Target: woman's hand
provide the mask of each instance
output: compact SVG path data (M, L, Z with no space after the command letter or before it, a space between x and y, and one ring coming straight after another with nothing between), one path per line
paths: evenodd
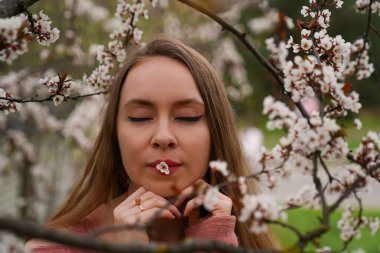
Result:
M185 199L192 195L194 197L188 201L183 212L183 216L189 216L189 226L197 224L200 220L201 216L200 209L203 204L204 200L204 196L207 188L212 186L200 179L194 184L197 187L191 186L182 191L178 197L178 199L175 204L177 206L181 205ZM217 202L213 209L211 210L210 215L213 216L226 216L231 215L232 206L233 204L231 199L225 195L219 192L216 197L217 198Z
M163 218L174 219L182 216L175 205L169 205L166 199L156 194L146 190L142 187L141 187L129 196L113 210L114 224L118 226L127 225L144 225L150 222L155 218ZM148 243L149 239L145 230L137 229L130 229L117 232L116 239L119 242L135 242Z

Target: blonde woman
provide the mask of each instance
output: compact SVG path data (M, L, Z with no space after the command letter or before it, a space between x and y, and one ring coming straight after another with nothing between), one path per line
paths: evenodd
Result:
M246 224L241 224L236 221L237 211L230 200L238 196L238 189L231 187L223 188L217 198L217 204L211 212L204 213L195 197L187 198L194 188L194 184L203 189L210 184L223 182L225 178L218 176L212 178L208 165L211 160L223 160L227 162L229 170L236 175L247 175L247 169L234 124L234 117L223 85L206 59L193 49L174 39L157 38L135 53L124 66L112 87L105 110L101 129L81 178L66 201L48 222L47 227L83 234L102 228L116 225L135 224L145 224L158 214L157 218L151 227L151 231L137 231L129 230L103 234L101 239L111 242L122 242L147 243L151 241L178 242L189 236L196 239L215 240L250 248L264 248L273 249L278 247L275 238L268 233L257 236L250 233ZM31 239L26 245L35 252L57 252L71 249L67 247ZM252 181L249 187L250 193L255 193L256 187ZM169 204L168 200L178 197L175 203ZM73 249L68 252L81 252Z

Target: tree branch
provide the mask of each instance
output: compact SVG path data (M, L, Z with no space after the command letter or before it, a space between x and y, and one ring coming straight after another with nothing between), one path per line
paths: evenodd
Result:
M359 53L358 53L356 66L355 71L355 76L358 71L359 68L358 68L360 61L360 59L364 52L366 48L366 46L369 40L368 38L371 27L372 10L372 6L373 0L370 0L368 7L368 12L367 25L365 33L363 36L363 47Z
M5 100L10 102L21 103L40 102L40 103L48 101L53 101L53 97L55 96L50 96L45 98L39 99L34 98L26 99L18 98L14 98L0 97L0 100ZM110 91L108 90L104 90L106 91L101 91L93 93L81 95L73 96L69 96L64 98L64 101L71 100L76 100L87 97L97 95L106 94Z
M246 33L243 33L239 31L230 24L225 21L218 16L197 4L190 0L177 0L180 2L191 7L196 10L206 15L221 25L224 30L228 30L238 38L246 47L258 60L272 75L276 80L280 86L283 93L287 95L290 99L296 106L301 113L304 118L309 119L309 115L308 114L301 103L297 102L297 103L292 100L289 92L286 92L284 88L284 83L283 78L280 71L273 66L259 51L246 37Z
M330 212L334 212L345 199L358 188L361 186L362 182L362 177L357 177L352 185L347 189L345 191L333 205L330 206L329 211ZM372 173L378 169L380 168L380 163L376 165L367 170L366 171L371 174Z
M10 17L15 16L23 12L29 7L35 3L39 1L37 0L3 0L1 1L0 2L0 18L6 18Z
M279 253L281 251L260 249L250 250L215 241L203 241L187 240L182 243L171 244L161 243L137 244L118 244L106 242L91 236L80 236L61 231L42 228L35 224L29 221L0 217L0 230L7 230L20 236L23 236L42 239L74 247L110 253L153 253L160 252L175 253L203 251L209 252L214 251L229 253L244 253L248 252L263 253Z

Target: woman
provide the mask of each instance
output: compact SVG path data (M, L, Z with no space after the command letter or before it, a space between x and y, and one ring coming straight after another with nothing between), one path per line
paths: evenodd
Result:
M227 162L229 170L236 175L247 176L248 172L234 125L233 113L227 98L224 87L211 66L198 52L176 40L158 37L136 53L126 64L116 79L108 100L101 129L82 176L69 197L47 224L51 228L63 229L78 233L89 233L100 228L114 225L137 224L147 224L155 214L158 219L151 225L151 231L138 231L128 230L101 235L102 239L112 242L134 242L147 243L151 241L177 242L187 237L215 240L251 248L277 248L276 240L268 233L258 236L249 233L247 224L236 223L237 212L230 201L238 196L237 187L224 187L217 197L217 204L210 213L203 213L196 197L188 197L196 185L198 190L206 188L210 183L220 183L225 180L221 175L212 176L208 166L209 161L219 159ZM36 252L48 252L53 247L56 251L60 246L52 246L42 242L32 241L27 244ZM256 188L251 181L249 192L255 194ZM175 204L167 201L176 198Z

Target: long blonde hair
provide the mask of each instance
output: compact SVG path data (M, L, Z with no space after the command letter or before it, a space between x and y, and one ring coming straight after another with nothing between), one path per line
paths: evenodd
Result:
M47 223L47 227L63 227L72 225L84 218L100 205L109 201L120 195L123 191L123 187L120 183L119 172L123 167L117 138L116 125L120 92L125 79L131 69L143 59L154 56L164 56L178 61L186 66L190 70L204 102L211 136L211 160L219 159L227 162L229 170L236 175L243 176L248 175L249 171L241 149L234 121L234 116L223 85L215 71L206 59L196 51L177 40L160 37L150 42L142 49L136 52L126 63L116 78L111 90L105 110L101 129L82 175L68 198ZM257 236L250 233L247 224L238 223L235 228L241 246L249 248L265 248L270 249L279 248L276 239L270 232ZM236 199L239 195L237 187L228 186L221 191L232 199ZM254 181L248 181L249 194L258 194L258 188ZM216 176L216 184L224 181L224 177ZM237 216L237 211L234 207L232 213Z

